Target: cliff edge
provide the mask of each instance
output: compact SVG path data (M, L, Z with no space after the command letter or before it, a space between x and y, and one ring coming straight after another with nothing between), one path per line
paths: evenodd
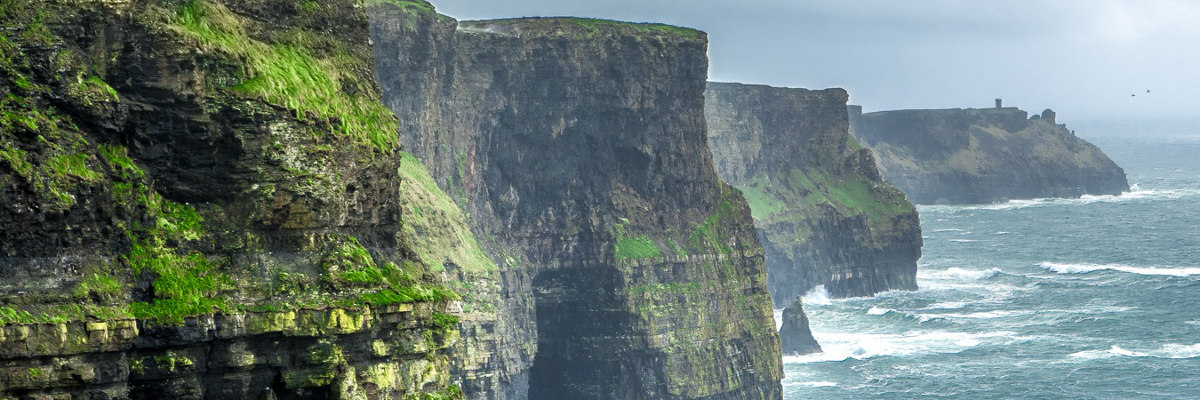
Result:
M1051 109L1030 118L1027 112L1014 108L923 110L888 111L864 114L856 106L851 117L852 133L877 155L881 171L887 180L904 191L913 202L920 204L975 204L1000 202L1009 200L1054 197L1078 197L1084 195L1117 195L1130 190L1125 173L1096 146L1079 138L1064 125L1057 122L1055 113Z

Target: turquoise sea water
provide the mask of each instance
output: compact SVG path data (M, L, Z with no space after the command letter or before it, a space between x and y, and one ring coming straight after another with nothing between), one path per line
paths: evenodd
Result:
M1094 140L1126 170L1135 190L1127 195L1020 201L984 206L920 206L925 245L918 273L919 292L888 292L874 299L828 300L818 289L806 296L806 307L815 335L826 353L800 357L785 357L785 399L972 398L1074 399L1200 398L1200 137Z

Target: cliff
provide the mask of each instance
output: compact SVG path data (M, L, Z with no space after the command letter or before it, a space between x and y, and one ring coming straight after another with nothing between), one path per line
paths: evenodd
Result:
M916 290L916 265L922 243L918 214L902 193L881 179L870 151L860 146L848 133L847 94L843 89L831 89L819 91L726 83L709 83L706 93L706 112L711 150L720 176L742 191L749 201L758 234L766 251L769 288L778 308L820 284L834 297L870 296L885 290Z
M906 192L911 200L920 204L957 204L990 203L1016 199L1055 197L1078 197L1082 195L1116 195L1129 190L1124 171L1095 146L1077 137L1063 125L1057 123L1054 112L1049 110L1029 118L1027 112L1014 108L987 109L908 110L879 112L862 115L855 113L851 119L853 134L877 154L880 169L887 180Z
M464 296L497 299L498 310L464 319L464 330L477 333L463 350L479 355L473 362L456 364L465 392L470 398L599 399L730 399L781 398L779 340L773 325L762 250L755 236L749 210L740 194L717 179L707 147L703 114L707 39L703 32L669 26L568 18L458 22L437 14L425 3L402 2L370 8L378 66L386 104L400 116L402 140L413 154L426 161L437 184L463 206L478 237L500 266L500 290L466 290ZM471 286L475 276L461 275L462 285Z
M465 218L416 161L398 151L396 118L380 103L365 12L354 0L322 1L20 1L0 4L0 221L0 385L0 398L180 398L278 398L282 399L456 397L458 389L451 384L449 348L457 339L459 295L441 283L442 270L495 271L468 229Z

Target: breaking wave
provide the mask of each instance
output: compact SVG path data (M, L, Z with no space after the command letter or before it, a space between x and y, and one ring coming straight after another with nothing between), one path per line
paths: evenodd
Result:
M1139 267L1116 264L1080 264L1045 262L1038 264L1044 269L1051 272L1062 274L1084 274L1099 271L1109 270L1141 275L1156 276L1167 276L1184 277L1200 275L1200 268L1194 267Z

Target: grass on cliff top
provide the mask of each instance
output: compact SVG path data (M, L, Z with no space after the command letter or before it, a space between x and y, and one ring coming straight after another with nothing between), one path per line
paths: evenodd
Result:
M400 190L404 193L405 203L401 204L404 232L413 247L423 261L436 271L441 271L445 262L452 262L465 270L475 272L495 270L496 267L480 246L471 231L465 217L452 198L440 190L421 161L407 152L402 152L400 170L402 177Z
M367 6L386 4L396 6L400 8L407 13L415 11L421 12L432 13L436 12L435 6L429 2L424 0L363 0L363 4Z
M512 27L520 29L521 33L525 35L556 37L590 38L608 34L625 34L633 36L648 36L679 37L689 39L699 39L707 36L704 32L696 29L656 23L641 23L617 21L613 20L570 17L538 17L532 18L468 21L459 22L462 26L471 28L484 29L491 27Z
M398 146L398 125L393 114L376 97L371 75L361 73L371 69L371 60L343 51L317 58L308 46L321 38L300 31L290 32L285 43L266 43L253 38L247 33L246 21L223 6L206 0L188 0L179 7L173 21L178 31L213 49L226 53L245 64L244 79L231 87L234 92L293 110L299 120L326 124L331 132L372 146L382 152L389 152Z

